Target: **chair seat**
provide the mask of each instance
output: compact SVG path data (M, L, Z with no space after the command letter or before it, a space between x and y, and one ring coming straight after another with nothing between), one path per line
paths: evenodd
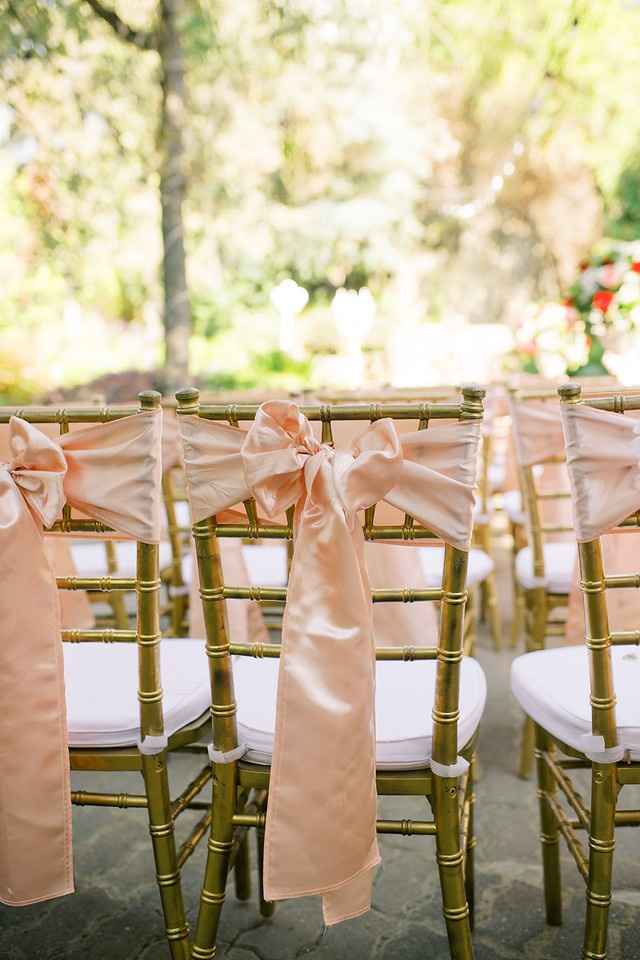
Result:
M72 542L71 549L74 564L78 576L85 577L104 577L109 575L105 541L83 540ZM136 543L132 541L118 541L114 543L117 562L117 576L128 578L136 576ZM169 566L172 560L171 548L168 542L164 541L159 544L159 565L161 570Z
M545 575L541 578L534 576L533 567L533 557L531 547L526 547L519 551L516 557L516 577L519 583L526 589L542 587L553 593L568 594L574 581L574 570L577 558L577 548L575 542L557 542L544 544L544 561Z
M488 479L489 488L492 492L501 490L505 483L507 476L506 464L502 461L489 463L487 480Z
M191 526L191 522L189 504L185 501L176 501L174 504L174 509L176 521L179 527L189 529Z
M136 644L64 643L64 655L66 702L70 746L102 748L134 745L140 740L138 689L138 653ZM160 649L165 733L169 736L207 712L211 702L207 660L203 640L162 639Z
M444 561L444 547L426 547L424 548L413 548L419 551L423 575L425 579L425 587L441 587ZM485 580L493 571L493 562L490 556L484 551L478 548L472 548L469 552L469 558L467 578L467 586L472 587Z
M484 512L480 509L481 505L479 500L476 500L473 511L473 519L474 527L477 527L490 525L491 521L491 514L488 512Z
M260 545L243 544L242 549L243 556L251 584L264 587L283 587L287 585L287 551L284 543ZM189 553L183 557L182 565L184 583L191 584L193 574L193 556Z
M562 742L577 750L590 749L583 739L592 733L591 718L588 651L585 646L571 646L532 652L519 657L512 663L511 678L512 692L525 712L537 723ZM616 713L619 741L625 748L631 751L631 759L640 760L640 654L632 648L614 647L612 651L614 686L617 699Z
M433 724L431 713L434 701L437 663L432 661L397 662L391 661L378 661L376 675L376 758L379 769L409 769L427 766L431 759L433 743ZM270 764L273 748L278 670L279 660L238 657L234 659L234 683L238 708L238 722L239 740L249 748L244 759L259 764ZM486 698L486 681L481 667L474 659L464 658L461 663L460 686L460 718L458 726L458 744L459 750L471 739L477 728L483 712Z
M526 521L526 515L522 508L522 498L519 490L511 490L505 492L502 499L503 507L504 511L511 522L516 525L525 525Z

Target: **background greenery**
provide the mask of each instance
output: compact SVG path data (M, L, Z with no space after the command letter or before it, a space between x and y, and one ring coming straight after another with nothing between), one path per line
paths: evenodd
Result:
M0 1L0 397L23 399L129 367L160 372L165 358L160 185L167 154L162 55L141 43L172 16L184 63L185 91L172 115L182 139L183 219L188 285L190 375L218 387L300 383L330 375L326 359L343 349L330 303L337 289L369 286L378 308L366 341L374 375L388 377L388 333L401 325L408 335L429 323L503 323L514 326L530 303L558 297L573 284L580 262L604 234L627 241L640 236L640 76L634 39L640 29L640 5L616 0L381 0L374 4L360 0L141 0L98 5L80 0ZM278 317L269 298L273 286L288 276L306 288L310 299L300 319L302 355L294 360L278 348ZM96 8L116 13L137 36L123 38Z

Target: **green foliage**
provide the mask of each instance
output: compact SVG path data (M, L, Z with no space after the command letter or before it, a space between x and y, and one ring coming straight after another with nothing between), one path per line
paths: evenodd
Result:
M369 286L386 313L381 323L390 329L410 316L417 324L455 312L485 320L502 319L512 299L558 294L557 252L538 254L539 246L551 248L563 225L578 239L585 234L583 207L576 201L565 225L546 212L573 187L576 169L583 174L594 203L608 203L612 236L632 240L640 229L640 115L631 108L640 98L636 45L620 41L640 28L640 12L609 0L549 0L515 4L506 0L448 0L430 5L414 0L373 4L360 0L233 0L184 0L180 21L186 66L189 113L184 119L188 197L184 212L196 348L205 342L228 370L209 375L229 385L304 379L308 371L278 355L275 322L250 345L246 331L270 310L270 289L289 276L309 291L309 313L327 307L337 289ZM154 327L162 305L158 156L159 66L157 54L123 41L80 0L36 0L0 5L0 275L0 354L5 347L5 331L50 329L57 336L67 304L78 304L88 324L97 316L117 329ZM520 166L493 205L482 206L492 177L499 172L516 138L525 146ZM136 28L150 30L157 22L158 0L107 1ZM30 380L25 350L13 362L16 385ZM465 220L455 210L476 201L481 212ZM499 271L511 255L516 267L508 277ZM61 362L60 380L79 375ZM120 364L115 332L111 364ZM229 334L244 330L237 351Z
M640 237L640 150L634 153L628 161L620 175L613 198L609 213L609 222L608 231L610 235L625 240L632 240Z

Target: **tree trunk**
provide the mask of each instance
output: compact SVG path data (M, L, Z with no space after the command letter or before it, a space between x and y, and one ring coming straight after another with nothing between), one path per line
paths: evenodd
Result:
M162 101L159 137L161 158L160 179L160 191L162 214L164 303L165 361L163 387L167 392L189 384L189 364L188 351L191 328L191 313L187 287L183 221L183 205L186 192L186 178L184 168L184 148L182 132L186 117L184 60L177 20L181 0L160 0L158 47L161 64Z

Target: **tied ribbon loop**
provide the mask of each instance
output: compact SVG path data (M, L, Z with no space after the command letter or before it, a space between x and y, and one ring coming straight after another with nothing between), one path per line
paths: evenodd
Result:
M5 466L14 482L21 491L31 510L45 527L51 526L60 513L65 502L65 496L63 483L67 468L66 460L61 447L28 422L13 416L9 424L9 447L11 459Z
M368 426L347 450L336 450L316 439L311 425L294 403L274 401L261 405L249 431L188 415L180 416L189 499L194 522L227 511L253 496L262 518L279 522L290 507L295 507L295 544L283 626L265 843L264 893L270 901L314 894L323 896L324 921L329 925L365 912L370 906L373 872L380 859L376 836L375 687L375 648L371 596L364 555L364 537L357 513L378 502L380 512L390 509L395 523L406 513L459 549L469 549L480 429L477 422L441 422L426 430L398 435L393 421L383 418Z

